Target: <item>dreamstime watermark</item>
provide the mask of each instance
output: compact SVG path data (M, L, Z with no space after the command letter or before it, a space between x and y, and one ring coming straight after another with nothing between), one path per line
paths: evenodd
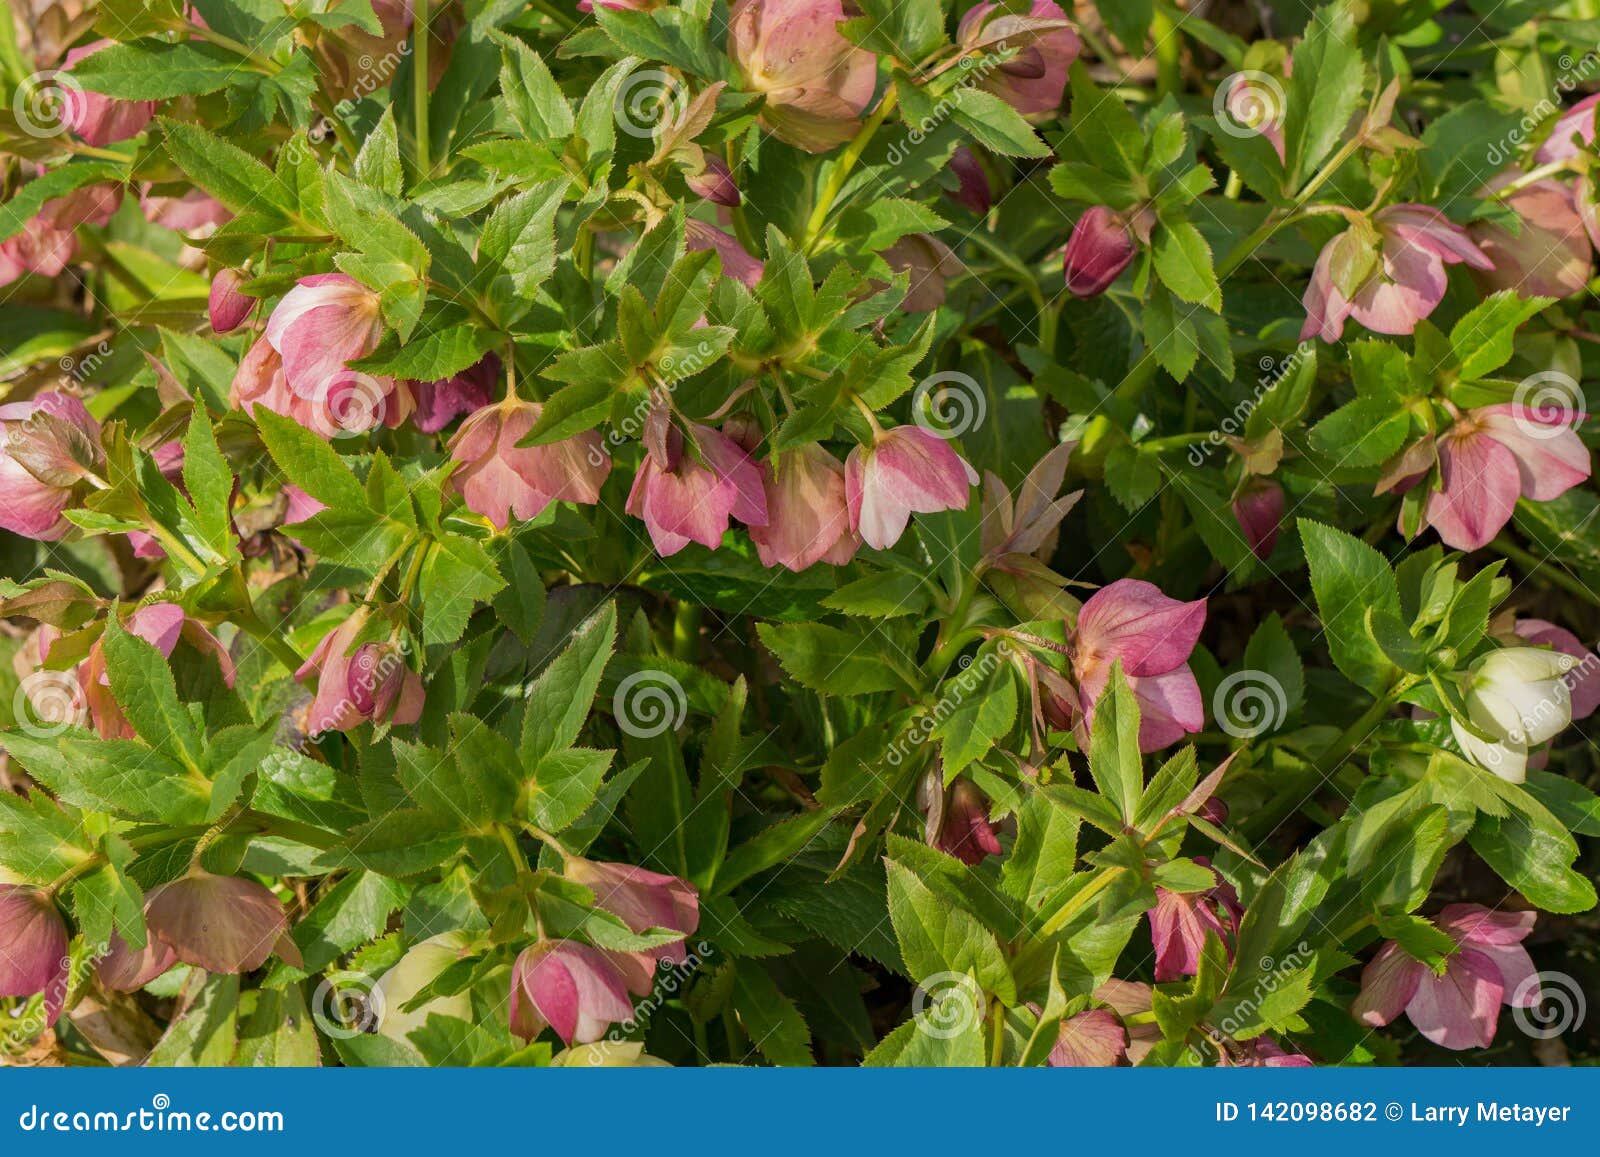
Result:
M917 120L904 135L891 142L887 150L886 159L890 165L897 166L911 157L914 150L921 146L956 110L955 94L960 90L980 84L1005 63L1007 59L1002 55L1009 46L1002 40L990 46L994 50L979 57L969 55L961 57L957 67L963 72L957 83L942 95L931 110Z
M1288 697L1281 683L1265 671L1247 669L1228 675L1217 685L1212 697L1212 713L1219 727L1231 737L1249 739L1271 732L1281 725L1288 713Z
M1270 74L1256 70L1245 70L1235 73L1218 86L1213 99L1213 114L1218 125L1224 133L1240 139L1263 134L1282 124L1286 114L1286 98L1281 82Z
M1533 374L1519 382L1513 394L1513 420L1522 434L1537 440L1553 439L1571 430L1585 415L1584 393L1578 382L1568 374L1552 369Z
M1485 157L1486 168L1495 169L1518 160L1523 148L1549 119L1563 111L1562 97L1569 95L1600 73L1600 51L1592 50L1575 60L1570 54L1563 53L1556 61L1559 72L1550 92L1524 114L1513 128L1498 141L1490 145Z
M955 439L982 426L987 416L987 398L982 386L970 375L957 371L942 371L929 376L917 384L912 394L911 411L914 423L919 427L945 440Z
M1188 458L1191 465L1197 467L1203 465L1215 449L1226 444L1230 438L1243 428L1261 402L1298 369L1307 357L1315 354L1315 343L1311 341L1300 342L1287 358L1280 360L1265 355L1257 362L1261 373L1250 396L1240 401L1218 422L1218 428L1210 432L1205 440L1189 447Z
M70 102L83 99L83 86L66 71L47 69L30 74L15 90L12 102L12 113L22 131L33 138L46 139L61 135L69 129L68 107Z
M1549 1040L1581 1027L1586 1017L1587 998L1579 982L1569 974L1556 971L1541 971L1525 978L1510 996L1513 1019L1519 1030L1529 1037L1541 1040Z
M113 351L113 346L109 340L102 340L89 352L76 357L67 355L60 358L58 364L62 374L62 384L73 383L81 386L96 372Z
M630 673L620 682L613 696L613 713L621 729L630 736L643 739L652 738L682 725L687 713L687 696L677 678L653 667Z
M965 973L946 971L932 974L918 984L912 997L912 1017L918 1031L936 1039L952 1039L973 1031L982 1019L984 1003L982 988L973 977Z
M90 952L75 958L70 955L59 960L57 973L44 993L24 1006L21 1014L11 1018L0 1017L0 1056L19 1057L27 1053L35 1039L51 1025L50 1009L64 1006L69 994L82 988L107 952Z
M59 1110L32 1104L18 1116L18 1128L25 1133L139 1133L239 1132L283 1133L286 1127L283 1112L275 1110L225 1110L219 1113L173 1110L170 1095L158 1093L151 1098L150 1106L122 1112L63 1109Z
M358 972L339 972L324 977L314 991L310 1010L315 1024L328 1038L346 1040L359 1036L377 1033L385 1020L388 1009L383 990L374 977Z
M648 1025L655 1015L687 982L691 975L715 955L715 948L703 939L686 952L683 961L671 961L664 958L658 960L658 967L650 992L635 1003L632 1015L614 1024L603 1039L592 1044L587 1055L589 1064L598 1067L606 1065L608 1048L637 1044L629 1039Z
M983 689L994 670L1012 654L1012 646L1002 638L992 650L985 651L976 663L970 655L960 658L961 673L943 683L939 700L910 723L903 734L889 746L886 758L891 767L898 767L915 748L932 738L940 724L965 702Z
M652 409L659 401L659 394L649 390L639 398L630 412L610 427L597 445L590 445L586 455L589 465L597 469L614 457L617 449L629 442L638 440ZM712 343L701 340L691 349L667 353L656 362L657 380L669 395L686 379L695 375L716 359L718 351Z
M613 106L616 120L623 132L640 139L650 139L659 128L673 124L686 112L689 102L689 93L686 85L671 74L658 69L646 69L630 74L618 90Z
M18 728L26 734L38 738L54 738L75 727L86 726L89 715L87 699L74 671L42 670L32 672L21 680L13 698L13 717Z

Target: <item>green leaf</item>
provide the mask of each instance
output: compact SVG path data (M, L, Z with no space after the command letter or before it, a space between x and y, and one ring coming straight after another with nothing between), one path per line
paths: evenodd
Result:
M890 618L923 612L929 604L929 594L924 576L905 571L885 570L851 582L839 588L822 600L822 605L847 615L868 618Z
M161 652L143 639L128 632L114 613L108 617L102 642L112 694L137 734L156 750L171 757L198 775L202 757L202 740L193 720L179 699L173 674Z
M1449 339L1452 351L1460 364L1460 378L1467 381L1482 378L1509 362L1515 353L1514 341L1517 328L1555 300L1543 297L1524 297L1511 290L1502 290L1482 301L1458 321L1451 330Z
M219 557L229 560L237 557L231 517L231 503L234 478L231 469L219 450L209 416L203 405L197 403L184 439L183 477L195 514L195 521L206 542Z
M1155 268L1162 281L1178 298L1191 303L1202 304L1214 312L1220 312L1222 307L1221 290L1215 275L1210 247L1196 227L1186 220L1164 222L1156 235L1154 247Z
M786 672L803 685L828 695L857 695L885 691L916 691L916 685L900 670L901 665L885 654L896 647L878 628L861 626L841 629L817 623L759 624L756 629L763 644L775 655Z
M1471 847L1508 883L1539 908L1556 913L1576 913L1591 910L1598 900L1593 882L1569 866L1578 852L1570 835L1555 822L1545 822L1520 812L1501 819L1481 812L1468 837Z
M176 165L198 185L236 214L277 212L282 215L289 215L295 207L292 196L271 171L256 158L198 125L161 118L159 122L165 133L165 147Z
M1124 820L1132 822L1144 789L1142 762L1138 741L1140 722L1138 705L1125 679L1119 659L1114 665L1106 688L1096 703L1091 733L1090 756L1090 771L1099 792L1116 807Z
M424 644L451 643L459 639L476 605L494 596L505 584L486 549L476 540L448 533L435 540L424 563L419 584L424 614Z
M1367 610L1373 607L1400 620L1399 588L1387 561L1376 550L1351 535L1302 517L1298 523L1310 569L1312 585L1333 662L1350 680L1376 696L1386 692L1396 668L1366 628Z
M931 733L940 740L945 779L947 783L985 753L1011 730L1017 715L1017 691L1010 669L1008 665L1000 669L996 678L989 680L968 679L968 672L947 681L941 688L940 706L954 705L938 722ZM933 717L939 718L937 706Z
M909 867L892 859L888 863L889 909L903 958L913 980L942 986L958 977L972 975L977 982L970 991L974 999L981 999L977 990L999 994L1009 1002L1015 1000L1015 986L996 938L974 915L931 892Z
M528 691L518 752L525 765L534 766L550 754L570 747L576 740L593 704L601 677L615 645L616 613L614 603L607 602L572 633L564 649L533 682Z
M867 50L893 59L912 67L945 43L944 7L939 0L862 0L858 7L863 16L840 24L840 31L846 37Z
M152 101L212 93L231 84L244 84L254 77L240 56L200 39L192 39L172 43L144 38L135 42L110 44L90 54L72 68L70 76L88 90L121 100Z
M540 759L534 774L530 797L535 823L545 831L560 832L579 819L594 801L614 755L613 751L570 748L553 752Z
M227 1065L232 1061L237 1044L237 1020L240 980L237 975L207 974L196 971L195 982L199 990L192 1003L174 1020L143 1063L152 1067L213 1067Z
M793 1002L781 992L766 971L759 965L747 960L737 964L732 997L733 1006L754 1046L771 1064L783 1066L810 1066L815 1063L811 1050L811 1033L803 1017Z
M328 442L289 418L281 416L263 407L256 407L254 417L263 442L272 458L293 484L330 508L360 511L368 510L365 493L359 481Z
M542 58L519 39L496 32L491 34L502 50L502 62L499 77L500 87L512 117L527 136L534 140L565 138L573 132L574 122L571 109Z
M1050 156L1050 150L1021 115L1001 98L973 85L957 86L946 97L953 109L953 120L968 131L979 144L1001 155L1029 158Z
M1350 9L1343 5L1329 5L1315 12L1305 36L1294 51L1284 128L1285 167L1290 176L1290 187L1296 190L1346 134L1350 120L1361 103L1366 70L1356 40Z

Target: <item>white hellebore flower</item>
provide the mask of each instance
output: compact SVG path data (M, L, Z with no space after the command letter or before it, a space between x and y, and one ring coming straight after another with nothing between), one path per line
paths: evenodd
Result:
M1528 749L1552 738L1571 722L1571 691L1562 676L1578 663L1572 656L1543 648L1515 647L1496 650L1478 660L1472 667L1464 692L1468 715L1474 725L1495 738L1497 742L1484 741L1453 720L1452 729L1458 743L1471 760L1510 783L1524 782Z

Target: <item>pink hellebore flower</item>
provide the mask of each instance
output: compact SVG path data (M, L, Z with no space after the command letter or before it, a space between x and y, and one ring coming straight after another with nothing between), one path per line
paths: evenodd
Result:
M73 489L98 460L100 427L77 398L49 390L29 400L0 405L0 528L40 541L54 541L63 538L72 525L61 516L72 500Z
M965 508L970 487L979 481L977 473L942 437L917 425L909 425L876 432L873 445L853 448L844 467L850 529L876 550L893 546L904 533L912 513L931 513Z
M645 438L647 453L639 466L625 506L626 513L644 520L655 548L663 556L675 555L692 541L716 550L732 518L754 528L768 525L769 517L760 469L741 446L718 430L692 423L689 428L701 458L688 452L684 437L659 406L647 420Z
M1002 13L990 18L1000 5L982 2L967 10L958 26L958 41L969 49L983 45L1020 47L1020 52L983 77L982 86L1026 116L1049 114L1059 109L1067 82L1069 69L1080 53L1083 43L1071 26L1054 27L1040 33L1038 21L1066 21L1065 11L1051 0L1034 0L1026 15Z
M241 361L231 385L231 401L251 414L258 405L291 419L326 438L366 432L380 425L397 428L411 412L415 404L410 388L390 377L370 375L343 369L308 398L298 395L289 388L281 356L265 336L252 345Z
M949 790L944 810L944 817L936 838L936 847L969 865L976 865L987 856L1000 854L1002 849L988 815L988 805L982 794L969 780L959 777Z
M909 313L931 312L943 305L946 294L946 282L960 273L963 267L961 261L947 245L931 234L907 234L881 253L884 262L896 273L905 272L909 275L908 290L900 308Z
M741 196L727 163L717 155L708 152L703 154L703 167L699 172L685 176L686 184L698 196L720 206L731 208L741 204Z
M957 179L956 190L946 192L947 196L978 216L987 215L993 203L993 193L988 174L974 152L965 145L956 148L947 166Z
M62 90L62 121L79 137L90 146L101 147L132 138L141 133L154 115L157 102L120 100L87 90L78 85L63 85ZM84 59L111 45L110 40L101 40L72 50L64 58L64 66L67 71Z
M409 668L399 646L387 641L356 642L368 617L363 610L359 610L326 635L294 675L302 683L315 674L318 691L308 709L306 734L314 736L330 730L349 731L367 721L405 725L415 723L421 714L425 692L419 675Z
M279 301L268 319L264 337L280 357L285 384L295 396L310 400L319 398L347 369L347 363L370 354L377 345L382 333L379 295L344 273L329 273L305 277Z
M1488 1046L1494 1038L1501 1003L1526 1008L1538 1007L1541 991L1534 964L1521 943L1533 929L1536 912L1496 912L1477 904L1452 904L1433 921L1457 943L1458 950L1447 958L1445 973L1439 976L1427 965L1411 957L1394 940L1386 943L1363 971L1361 990L1350 1011L1367 1026L1386 1026L1404 1012L1424 1037L1443 1047L1456 1050Z
M214 973L244 973L260 967L274 953L292 964L300 963L299 951L288 936L288 920L282 904L272 892L260 883L238 877L214 875L198 869L151 892L144 908L150 940L165 946L176 960ZM161 955L158 945L154 953L158 960Z
M127 631L155 647L166 658L171 658L180 639L198 651L211 655L217 661L226 686L233 687L236 670L231 657L218 639L198 621L188 618L181 607L170 603L154 603L138 608L129 616L124 626ZM135 733L112 694L102 638L95 642L78 668L78 679L97 733L103 738L132 738Z
M48 1019L53 1023L60 1014L68 983L68 935L66 927L55 905L40 888L0 883L0 997L25 997L43 993Z
M1540 502L1552 500L1591 475L1590 453L1571 426L1587 415L1543 410L1514 403L1502 403L1470 411L1437 441L1440 489L1428 495L1424 512L1426 522L1437 530L1444 543L1458 550L1475 550L1488 544L1511 518L1519 496Z
M517 957L511 974L510 1023L512 1031L530 1041L548 1025L569 1045L596 1042L611 1024L631 1018L633 1010L625 980L604 951L572 940L544 940L529 947Z
M564 875L594 892L596 906L620 918L635 934L663 928L690 936L699 926L699 896L693 885L678 877L655 873L639 867L573 857L567 864ZM687 949L682 941L638 952L609 952L610 961L622 974L630 990L640 996L650 993L657 961L681 964L687 960Z
M1283 128L1285 117L1282 95L1260 79L1260 75L1241 72L1234 76L1227 93L1225 106L1228 117L1239 125L1248 127L1268 140L1281 162L1285 161L1286 153ZM1290 59L1285 59L1285 78L1292 72Z
M1233 499L1232 511L1253 554L1262 561L1267 561L1275 547L1286 510L1286 495L1281 485L1272 479L1256 478L1249 481Z
M1571 692L1571 719L1575 721L1589 717L1600 707L1600 669L1597 665L1594 652L1587 648L1572 632L1540 618L1519 619L1514 626L1515 635L1533 646L1547 646L1578 659L1580 664L1561 677Z
M844 465L821 445L813 444L777 455L772 465L763 472L768 520L766 526L750 527L750 535L763 566L782 566L797 573L821 561L835 566L849 563L859 546L859 539L852 533L845 491Z
M1243 911L1233 886L1218 875L1216 886L1198 893L1179 893L1156 887L1157 906L1148 912L1156 955L1154 973L1157 983L1165 982L1196 974L1208 933L1214 933L1231 949L1231 943L1238 930ZM1209 860L1196 856L1195 863L1209 867Z
M1488 290L1512 290L1526 297L1547 296L1561 299L1585 292L1592 268L1592 247L1571 188L1553 179L1542 179L1507 196L1506 203L1522 220L1518 234L1493 221L1476 221L1467 226L1470 236L1494 266L1475 275ZM1513 169L1492 180L1485 191L1492 192L1520 174Z
M1084 603L1077 622L1073 666L1080 694L1079 741L1086 749L1096 702L1107 686L1113 664L1118 661L1141 711L1139 748L1146 753L1158 750L1203 727L1204 706L1197 682L1187 663L1205 621L1206 599L1183 602L1166 597L1153 583L1121 578L1098 591Z
M871 99L876 85L877 58L843 38L836 26L846 18L841 0L738 0L729 17L728 48L748 90L766 95L760 121L783 141L811 152L824 152L851 139L859 129L859 118Z
M1464 231L1431 206L1416 204L1396 204L1381 210L1374 219L1379 250L1373 254L1367 240L1355 226L1328 243L1321 251L1303 300L1307 313L1300 340L1318 336L1331 343L1340 340L1346 320L1352 317L1373 332L1391 335L1410 335L1419 321L1429 316L1442 300L1447 287L1446 265L1461 263L1478 270L1492 270L1493 264Z
M60 274L77 252L76 228L82 224L105 225L120 205L123 192L119 186L98 184L88 186L46 203L15 235L0 243L0 285L8 284L29 273L51 278Z
M220 203L202 190L191 189L178 196L169 196L144 192L138 200L146 220L183 234L209 234L217 226L230 220L233 214Z
M1116 1015L1105 1009L1088 1009L1062 1021L1047 1061L1048 1067L1114 1067L1127 1060L1128 1034Z
M500 530L506 529L513 514L519 521L534 518L554 501L595 504L612 465L599 435L590 430L553 443L524 447L517 445L538 420L543 406L512 397L495 406L482 408L465 420L449 444L453 459L462 465L452 477L451 483L471 510L486 517Z
M1137 252L1137 244L1128 224L1121 216L1105 206L1091 206L1077 221L1064 251L1064 272L1066 288L1080 298L1092 297L1102 293L1111 286L1132 261Z
M764 273L764 263L750 255L733 236L706 223L691 219L686 222L686 249L690 252L713 250L719 255L723 274L737 280L752 289L758 285Z
M257 300L242 293L238 288L245 279L243 274L233 268L225 268L218 271L212 280L208 296L208 316L213 333L222 334L231 332L243 324L257 304Z
M1534 155L1534 162L1538 166L1571 159L1579 155L1582 148L1593 144L1596 133L1596 106L1600 104L1600 93L1585 98L1563 113L1544 142Z

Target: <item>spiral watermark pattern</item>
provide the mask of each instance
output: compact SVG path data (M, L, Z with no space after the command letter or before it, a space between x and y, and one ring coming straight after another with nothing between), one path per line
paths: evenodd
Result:
M1578 981L1569 974L1553 971L1542 971L1525 978L1511 996L1513 1018L1520 1031L1534 1039L1549 1040L1581 1027L1586 1017L1586 996ZM1532 1007L1523 1007L1530 997L1535 998Z
M69 129L68 114L70 102L82 98L83 88L68 72L57 70L44 70L31 74L15 90L12 105L12 112L20 128L31 137L46 139L60 135Z
M687 86L677 78L659 69L647 69L632 73L619 89L613 106L618 126L628 135L642 139L650 139L658 129L671 124L683 115L688 106L689 96Z
M916 425L945 440L957 438L982 426L987 416L987 397L981 385L972 376L956 371L941 371L924 379L914 388L910 410Z
M333 1039L348 1039L377 1032L385 1019L387 1008L384 994L373 978L364 973L336 973L323 978L313 994L311 1009L314 1022L325 1035Z
M74 727L86 725L88 718L87 701L75 675L70 671L38 670L21 679L13 700L13 716L20 730L29 735L40 738L53 738Z
M912 1006L913 1019L919 1030L936 1039L952 1039L974 1030L981 1021L984 1003L981 987L972 977L964 973L949 971L932 974L918 985L913 995Z
M362 435L386 423L394 382L356 371L347 370L338 375L319 391L315 401L318 427L331 438L344 438Z
M1513 417L1520 432L1529 437L1542 440L1552 439L1565 433L1584 418L1584 395L1578 382L1568 374L1557 370L1547 370L1532 375L1520 381L1513 395Z
M619 684L613 698L613 713L623 731L634 738L651 738L681 726L687 714L687 697L680 682L668 673L655 669L645 669L626 676Z
M1226 133L1237 138L1246 138L1263 134L1283 122L1286 109L1286 98L1281 82L1270 74L1256 70L1245 70L1233 74L1217 88L1213 101L1213 114L1220 128Z
M1225 733L1236 738L1249 739L1275 730L1288 715L1288 701L1286 693L1277 679L1263 671L1247 669L1229 675L1219 683L1212 696L1212 713L1218 725Z

